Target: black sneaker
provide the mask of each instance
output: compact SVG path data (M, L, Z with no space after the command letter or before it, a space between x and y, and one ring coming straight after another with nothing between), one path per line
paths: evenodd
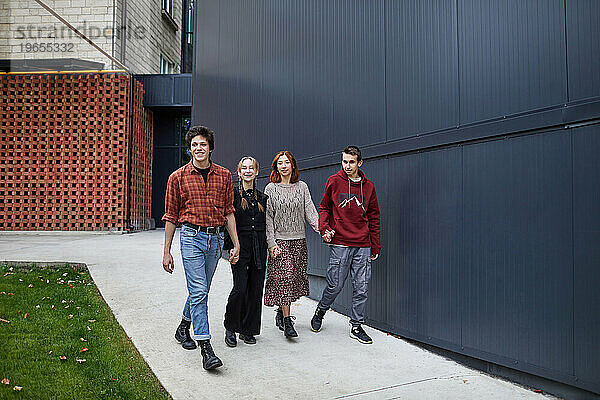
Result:
M311 320L311 330L314 332L319 332L321 329L322 325L322 321L325 314L325 310L321 310L317 307L316 311Z
M201 348L201 352L203 359L203 368L206 370L211 370L222 366L223 364L221 360L216 356L212 347L209 340L202 340L197 342Z
M365 344L371 344L373 343L372 339L368 335L363 329L362 326L358 325L359 326L353 326L351 330L350 331L350 337L359 341L360 343Z
M175 333L175 339L181 344L183 348L189 350L193 350L197 348L196 342L192 339L189 332L189 328L182 324L180 324L177 329Z

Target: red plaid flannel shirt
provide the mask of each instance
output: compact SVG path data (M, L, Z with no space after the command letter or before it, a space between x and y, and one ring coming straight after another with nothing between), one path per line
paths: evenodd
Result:
M202 176L194 167L191 162L183 166L171 174L168 180L165 198L165 213L161 220L179 224L185 222L205 227L221 226L226 225L225 216L235 211L233 204L234 198L232 176L229 170L212 162L208 175L208 181L206 185Z

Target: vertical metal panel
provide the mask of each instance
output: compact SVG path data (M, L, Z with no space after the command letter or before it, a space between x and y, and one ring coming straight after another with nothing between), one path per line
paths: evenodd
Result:
M563 131L464 146L464 266L461 272L461 283L464 314L462 344L467 350L497 355L501 364L518 360L520 369L528 365L569 374L573 367L573 299L571 170L570 136Z
M452 148L390 159L390 179L388 185L389 225L396 228L389 231L388 281L390 286L388 295L390 303L395 305L388 315L389 321L395 321L402 329L435 342L458 343L461 336L459 300L459 257L462 239L461 234L462 211L460 197L462 187L460 174L455 173L461 169L461 148Z
M598 334L600 330L600 292L598 288L598 270L600 262L600 163L597 158L600 153L600 125L573 129L573 194L574 214L573 218L574 242L574 313L575 323L574 327L575 339L575 376L589 385L600 394L600 338Z
M424 1L419 0L401 1L386 0L386 87L388 140L398 139L458 125L458 46L457 37L456 2L444 0Z
M308 273L316 275L325 276L327 268L329 256L328 246L323 241L320 235L314 232L311 228L307 227L307 244L309 248ZM326 182L329 176L337 172L340 169L336 166L309 170L301 172L300 179L304 181L308 186L310 190L312 198L316 208L318 209L324 193ZM318 296L311 292L311 297L319 297Z
M566 53L564 35L565 29L563 0L536 1L532 0L459 0L459 19L460 123L465 124L560 104L566 102L566 70L565 63Z
M276 151L287 148L312 169L301 173L318 204L327 177L338 169L327 155L336 154L347 143L362 145L366 154L377 150L378 159L368 159L363 169L376 185L382 213L383 259L374 265L367 316L371 324L412 338L511 367L588 388L598 388L598 355L589 349L598 347L597 294L597 203L597 131L577 130L574 159L568 132L539 133L558 123L531 111L547 107L560 107L567 100L565 18L569 21L569 47L581 44L578 54L569 55L569 78L580 83L572 84L571 96L587 96L585 82L597 82L571 66L594 59L592 22L580 22L596 9L584 0L576 5L560 0L486 0L426 1L259 0L250 2L222 1L198 2L196 61L194 84L194 119L218 131L214 159L232 169L243 154L251 154L267 167ZM417 143L416 151L423 142L406 137L511 114L522 115L495 131L513 135L509 138L399 155L378 144L384 140ZM323 276L328 253L319 236L308 231L310 273ZM347 285L335 306L348 313L352 290ZM427 146L448 146L447 135L428 135ZM572 117L570 123L595 118L593 106L584 118ZM521 130L534 134L518 137L512 134ZM575 373L583 378L577 384L572 378ZM572 31L580 24L579 39ZM467 135L456 142L476 139Z
M571 101L600 96L600 3L596 0L566 0L568 59L569 99Z

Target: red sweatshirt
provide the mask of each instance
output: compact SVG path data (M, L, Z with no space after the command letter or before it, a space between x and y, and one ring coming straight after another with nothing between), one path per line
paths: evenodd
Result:
M342 168L338 173L328 178L324 195L319 208L319 229L322 236L326 230L336 230L331 243L353 247L370 247L372 255L380 254L380 213L374 185L371 181L367 179L362 171L358 169L358 173L361 178L360 182L351 182Z

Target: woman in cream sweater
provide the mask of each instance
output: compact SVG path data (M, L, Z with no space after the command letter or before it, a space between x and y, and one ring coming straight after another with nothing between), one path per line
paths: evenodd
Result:
M270 306L277 305L276 324L284 333L287 338L297 337L290 314L290 304L301 297L309 295L309 289L307 271L307 251L305 235L305 220L318 233L318 214L306 183L299 180L299 173L296 161L290 151L281 151L275 157L272 163L271 182L266 186L264 191L267 196L266 225L267 244L269 249L264 300L265 305Z

